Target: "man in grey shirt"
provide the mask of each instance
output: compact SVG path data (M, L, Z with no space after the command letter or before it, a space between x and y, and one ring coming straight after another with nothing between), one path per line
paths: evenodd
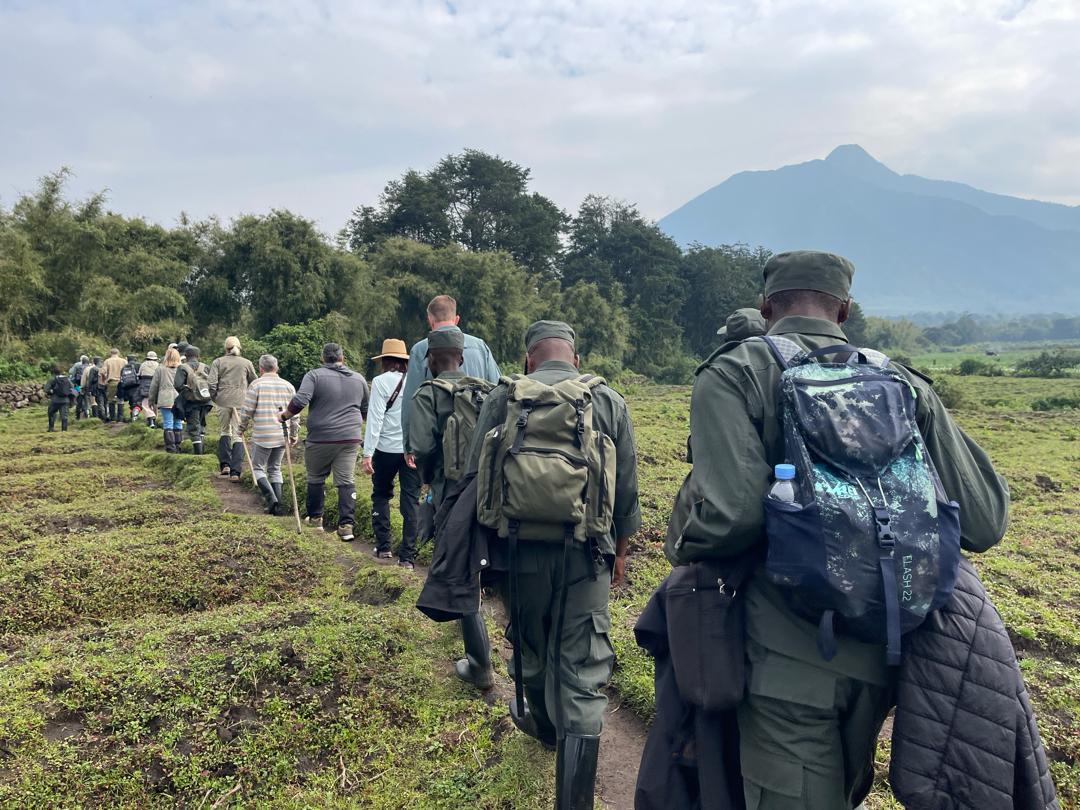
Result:
M406 457L410 464L414 461L409 443L409 414L413 396L424 381L431 378L426 362L428 339L424 338L413 345L410 351L409 363L401 397L402 401L402 427ZM497 383L501 375L490 349L483 339L464 333L463 365L460 370L466 375ZM427 318L431 331L444 330L461 331L458 326L461 317L457 314L457 301L449 295L438 295L427 305Z
M317 529L323 530L324 489L325 479L332 473L338 492L338 535L342 541L352 541L356 498L354 477L357 455L363 439L364 420L367 414L369 387L363 375L344 366L342 346L329 342L322 349L323 364L305 375L294 397L280 415L283 422L301 412L305 407L309 408L305 446L305 463L307 484L305 521Z

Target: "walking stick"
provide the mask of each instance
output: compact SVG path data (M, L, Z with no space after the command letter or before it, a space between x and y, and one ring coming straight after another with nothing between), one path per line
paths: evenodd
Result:
M302 534L302 526L299 514L297 493L291 459L289 431L287 422L282 422L282 427L285 440L285 453L292 495L294 516L296 521L298 534Z
M245 440L242 434L240 434L240 440L242 444L245 456L251 472L253 483L255 480L255 468Z

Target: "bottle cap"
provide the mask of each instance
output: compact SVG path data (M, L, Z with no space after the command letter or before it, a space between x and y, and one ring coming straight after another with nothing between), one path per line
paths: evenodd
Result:
M776 464L774 470L774 475L777 480L793 480L796 476L796 469L794 465L790 464Z

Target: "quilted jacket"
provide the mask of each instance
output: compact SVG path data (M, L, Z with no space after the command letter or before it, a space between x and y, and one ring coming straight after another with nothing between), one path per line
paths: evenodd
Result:
M890 781L894 794L904 807L915 810L997 810L1059 808L1045 753L1010 639L1000 618L971 564L962 558L953 595L949 603L905 637L905 655L900 671L892 743Z

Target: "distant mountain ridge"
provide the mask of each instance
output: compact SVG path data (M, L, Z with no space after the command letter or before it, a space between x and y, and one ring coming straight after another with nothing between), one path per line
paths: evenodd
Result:
M829 250L851 257L857 268L854 292L868 312L894 314L919 311L1028 312L1080 312L1080 207L1018 198L983 191L964 184L896 173L855 144L837 147L825 158L769 171L742 172L707 191L660 220L658 226L684 247L696 242L706 245L741 243L764 246L775 251L805 247Z

